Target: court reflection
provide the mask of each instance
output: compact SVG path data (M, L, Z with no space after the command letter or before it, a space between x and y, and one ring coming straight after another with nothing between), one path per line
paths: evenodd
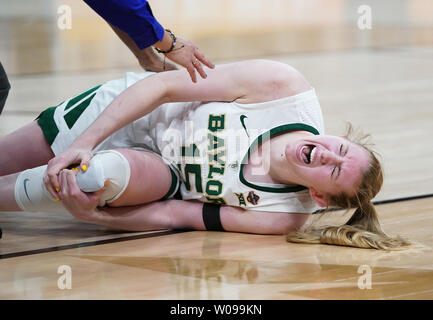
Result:
M170 298L179 299L258 299L265 297L279 299L299 298L344 299L378 299L391 296L397 287L401 293L410 292L411 286L416 285L422 289L428 290L433 277L433 270L427 269L432 258L432 251L424 247L425 259L425 270L419 260L419 251L390 252L330 246L285 244L276 245L276 238L265 236L258 236L248 245L236 246L236 235L226 233L206 232L194 232L193 240L195 249L174 254L172 250L161 249L161 255L153 256L145 254L132 256L84 255L73 255L77 258L107 263L114 265L130 267L147 272L132 272L138 276L137 283L142 283L140 291L145 292L151 287L155 298L160 297L156 287L163 284L170 293ZM372 286L370 290L359 289L358 282L363 273L358 270L361 265L366 265L371 271ZM407 263L412 255L418 258L417 268L413 268ZM169 239L160 238L161 248L168 248ZM261 245L254 250L255 240Z

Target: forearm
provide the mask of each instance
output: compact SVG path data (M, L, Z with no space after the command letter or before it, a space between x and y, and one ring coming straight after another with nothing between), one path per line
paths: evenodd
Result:
M131 206L114 208L106 207L97 210L93 210L91 214L73 215L85 222L101 225L116 229L132 231L141 231L171 229L179 229L206 230L205 224L203 220L203 203L196 201L172 200L154 202L138 206ZM248 211L241 208L226 206L221 206L220 213L221 224L225 231L259 234L267 234L282 235L294 230L298 229L305 223L310 214L293 213Z
M143 69L150 71L161 72L159 71L173 70L177 69L176 66L168 62L164 62L154 51L151 47L140 49L132 39L126 33L121 30L110 24L110 25L113 30L126 46L127 46L137 59ZM172 41L171 37L165 33L167 33L166 30L162 41L156 42L153 46L159 49L163 50L167 50L171 47Z
M122 41L131 51L138 59L150 57L149 51L144 49L140 49L136 44L130 37L130 36L123 31L116 27L110 24L110 25L113 30ZM172 44L172 39L166 30L164 33L162 40L157 42L153 44L153 46L164 51L169 50Z
M110 26L116 34L121 40L131 51L137 59L141 59L139 58L144 54L146 54L147 50L141 50L136 44L129 36L128 34L111 24L109 24Z
M118 207L105 207L101 208L94 213L95 214L84 221L86 222L101 225L116 229L132 231L143 231L154 230L171 229L173 228L172 217L169 209L169 205L168 201L160 201L138 206Z

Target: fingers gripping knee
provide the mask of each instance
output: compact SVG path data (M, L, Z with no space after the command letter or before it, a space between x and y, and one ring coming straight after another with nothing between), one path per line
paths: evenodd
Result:
M111 150L97 152L91 160L89 166L85 172L81 171L76 175L78 185L83 192L94 192L104 187L106 181L109 180L110 182L106 188L99 203L99 206L103 206L114 201L120 197L126 189L129 183L131 172L130 164L126 158L119 151Z

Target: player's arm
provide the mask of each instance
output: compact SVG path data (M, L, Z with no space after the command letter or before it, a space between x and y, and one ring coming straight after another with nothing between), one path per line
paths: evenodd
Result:
M219 220L220 226L224 231L263 234L284 234L299 228L305 223L310 214L246 210L242 208L223 205L203 204L205 203L194 201L170 200L166 203L173 215L172 221L173 223L173 228L192 228L198 230L218 230L218 223L214 222Z
M117 229L133 231L140 231L166 229L182 229L205 230L210 227L208 221L205 225L206 215L203 209L204 204L200 202L177 200L167 200L133 207L127 207L111 208L105 207L99 210L88 222L106 226ZM239 208L228 206L221 206L219 212L222 229L210 229L214 230L261 234L285 234L301 227L308 218L309 214L255 211L250 211Z
M310 214L273 212L249 211L240 208L207 204L195 201L173 200L158 201L143 205L122 207L108 207L98 208L97 206L106 187L94 193L85 193L81 191L76 182L75 173L71 170L62 170L61 175L62 187L61 192L63 205L74 217L82 221L107 226L113 228L134 231L140 231L164 229L223 230L227 231L264 234L284 234L292 230L301 228Z
M283 64L264 60L253 60L236 63L220 65L213 69L209 69L207 80L199 79L197 83L192 83L187 72L183 70L178 70L155 74L145 78L133 85L117 96L92 125L79 137L75 140L72 146L93 148L114 132L137 119L149 113L162 104L169 102L198 101L235 101L249 103L267 101L288 96L307 90L309 86L295 70Z

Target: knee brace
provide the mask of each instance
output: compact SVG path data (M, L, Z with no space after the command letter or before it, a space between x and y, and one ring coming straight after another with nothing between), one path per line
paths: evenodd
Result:
M46 165L23 171L19 174L15 184L15 191L14 189L15 200L18 205L23 211L36 212L67 212L67 211L60 202L56 202L55 200L47 190L43 182L43 176L47 167Z
M102 188L108 178L110 182L102 196L98 205L103 206L116 200L122 195L129 183L130 177L130 165L126 158L119 152L111 150L97 152L91 160L88 169L84 172L80 171L77 175L77 183L81 190L85 192L93 192ZM15 199L18 205L23 211L38 212L67 212L60 202L56 202L47 190L43 182L43 176L47 167L46 165L20 172L15 185Z
M94 192L103 188L106 180L109 178L110 182L103 194L102 198L100 199L99 206L103 206L114 201L120 197L128 186L130 178L130 166L128 160L119 152L112 150L98 151L91 160L88 169L84 172L80 170L76 177L78 185L83 192Z

